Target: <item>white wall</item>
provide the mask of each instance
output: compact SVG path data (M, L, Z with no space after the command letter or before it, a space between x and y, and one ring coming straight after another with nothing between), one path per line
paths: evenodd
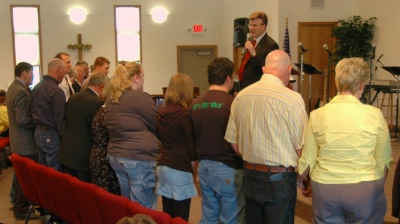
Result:
M354 14L360 15L363 19L367 19L371 17L377 17L375 37L374 41L377 45L376 54L377 58L381 54L385 54L380 61L386 66L400 66L400 59L398 55L400 51L399 39L400 35L400 25L398 17L400 6L400 2L397 0L385 0L384 3L382 1L366 0L355 0L357 6L355 9ZM376 58L375 57L374 63L378 68L374 77L376 79L395 79L390 73L380 68L380 65L375 62Z
M162 93L161 87L168 83L169 77L177 71L176 45L204 45L213 44L220 45L222 39L220 34L221 26L220 12L221 6L220 1L206 0L199 1L175 0L168 1L144 0L137 1L121 0L112 1L104 0L93 0L79 1L75 0L65 1L43 0L1 0L0 5L0 59L0 67L3 68L0 78L0 88L7 88L7 83L13 80L13 69L11 25L10 18L10 4L40 4L42 43L42 50L44 69L43 74L47 72L46 65L57 52L64 51L70 54L73 65L78 60L77 52L67 49L67 44L76 43L78 33L82 33L82 41L93 45L92 49L82 56L91 65L97 56L104 56L110 59L112 65L110 71L114 71L116 62L115 55L114 26L114 18L113 5L141 5L142 19L142 28L143 64L145 72L145 90L150 93ZM67 13L69 9L77 5L82 6L88 10L87 20L82 25L76 25L70 22ZM151 21L150 10L156 6L163 6L169 10L170 15L164 24L157 24ZM186 29L196 23L202 23L208 30L203 36L193 36Z
M353 0L325 0L325 6L323 9L319 9L311 8L311 0L299 0L295 1L287 0L280 0L279 11L279 37L278 41L280 47L282 48L285 30L286 28L286 18L288 18L288 25L290 40L290 47L292 58L292 63L298 63L299 61L297 56L298 52L298 22L334 22L340 19L344 19L353 14L353 10L354 6ZM328 46L331 48L334 46Z
M277 21L278 11L278 0L256 0L251 4L243 0L222 0L218 1L212 0L172 0L168 1L146 0L138 0L134 1L124 0L109 1L105 0L93 0L79 1L75 0L65 1L43 0L1 0L0 5L0 58L0 66L3 74L0 78L0 88L7 88L7 83L13 80L13 69L11 25L10 18L10 4L40 4L40 9L42 40L43 70L44 75L47 70L46 66L48 62L57 52L64 51L70 54L74 65L77 60L77 53L66 48L69 43L76 43L78 33L82 33L82 41L93 45L93 49L83 55L84 59L91 64L97 56L104 56L110 59L112 65L110 70L114 71L115 59L114 22L113 5L122 5L127 4L141 5L142 19L142 28L143 64L145 72L145 91L154 94L161 93L161 87L168 83L169 77L177 71L177 64L176 45L218 45L219 55L232 59L233 29L233 19L240 17L247 17L253 10L262 10L267 12L271 21ZM88 10L87 20L82 25L76 25L70 22L67 14L68 10L77 4ZM150 10L156 6L162 6L168 9L170 14L166 22L162 24L157 24L151 21ZM207 30L203 35L197 36L191 35L186 29L197 23L203 24ZM278 27L272 24L268 28L268 32L275 40L278 36Z
M84 59L91 64L97 56L105 56L111 60L111 75L115 68L114 16L113 5L141 5L142 13L142 30L143 64L145 72L145 90L151 94L161 94L161 87L167 84L170 76L177 72L177 64L176 45L218 45L219 56L233 58L233 19L241 17L246 17L255 10L265 11L269 17L268 34L282 46L285 27L285 19L289 19L290 44L293 57L293 62L297 62L297 22L326 21L335 21L355 14L359 14L366 18L372 16L378 16L377 41L378 45L377 54L385 53L383 61L390 65L397 65L395 55L396 49L400 47L395 42L399 32L399 24L394 17L400 5L397 0L387 0L385 5L374 0L325 0L325 9L310 9L310 0L254 0L250 1L242 0L155 0L87 0L83 1L75 0L64 1L44 0L0 0L0 88L7 89L7 83L13 80L13 62L10 14L10 4L39 4L40 8L42 38L43 72L47 72L46 64L57 52L64 51L70 54L74 65L77 60L77 53L66 48L69 43L76 43L78 33L82 34L83 42L93 44L91 52L84 53ZM77 5L85 7L89 14L85 23L77 25L70 22L67 13L70 8ZM162 24L157 24L151 21L150 10L156 6L162 6L168 9L170 14L166 22ZM186 29L196 23L201 23L209 30L199 36L193 36Z

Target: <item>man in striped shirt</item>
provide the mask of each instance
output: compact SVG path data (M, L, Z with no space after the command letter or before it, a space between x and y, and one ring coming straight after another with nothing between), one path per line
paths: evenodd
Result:
M241 153L244 161L243 180L243 189L245 197L245 209L246 223L293 223L297 193L296 188L296 174L295 170L303 143L303 132L307 123L307 116L303 99L300 94L285 87L289 82L292 67L290 58L284 51L276 50L267 55L261 80L241 91L232 103L230 119L226 130L225 139L232 144L233 148Z

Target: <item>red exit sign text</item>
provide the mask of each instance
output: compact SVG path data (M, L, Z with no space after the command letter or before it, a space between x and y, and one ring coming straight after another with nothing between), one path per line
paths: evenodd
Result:
M203 30L203 25L193 25L193 32L197 33L201 33Z

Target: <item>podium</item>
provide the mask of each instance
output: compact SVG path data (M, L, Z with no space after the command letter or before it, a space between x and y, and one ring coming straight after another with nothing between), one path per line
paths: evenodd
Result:
M400 82L399 78L400 72L400 67L398 66L384 66L380 67L382 68L390 73L394 76L397 81L396 96L397 94L396 105L396 119L395 136L396 140L398 140L398 125L399 107L399 93L400 89L399 86Z
M304 80L303 76L304 74L313 75L322 75L323 73L313 65L312 64L300 63L294 63L296 66L302 70L300 76L301 74L301 78L300 87L301 95L303 95L303 80ZM312 112L311 111L311 100L312 90L311 85L312 87L311 77L309 77L309 92L308 113ZM317 104L319 104L319 100L321 99L316 100L318 101Z

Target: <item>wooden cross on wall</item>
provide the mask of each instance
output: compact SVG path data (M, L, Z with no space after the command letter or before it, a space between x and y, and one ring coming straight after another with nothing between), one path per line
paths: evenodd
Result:
M85 44L82 43L82 35L80 34L78 34L78 43L76 44L70 44L68 45L68 49L72 49L73 50L78 49L78 60L82 60L83 59L82 54L83 50L90 50L92 47L92 45L87 43Z

